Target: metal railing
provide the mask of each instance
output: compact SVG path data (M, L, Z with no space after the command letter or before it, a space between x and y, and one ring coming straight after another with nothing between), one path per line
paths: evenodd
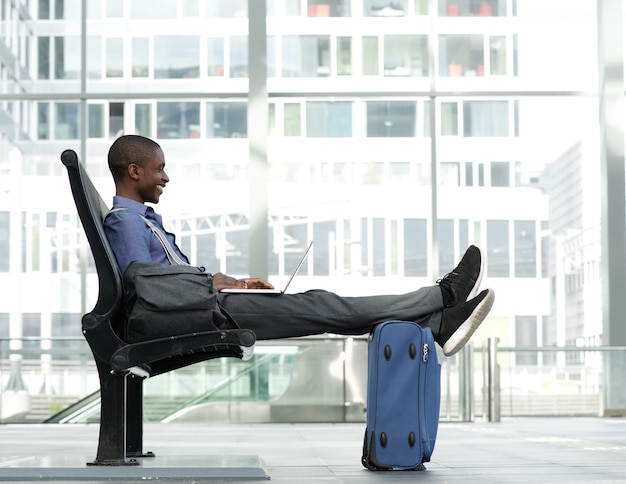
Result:
M248 362L227 358L207 361L147 380L144 386L146 419L160 421L215 419L234 422L301 421L364 421L367 389L367 337L350 338L327 336L258 342L254 358ZM441 357L442 371L441 421L470 421L481 419L497 422L503 417L530 416L584 416L621 415L621 377L626 371L626 347L499 347L497 339L491 338L478 348L470 344L452 358ZM0 339L0 422L42 422L74 403L98 391L99 381L91 353L83 338L36 338ZM98 422L99 407L96 397L89 399L89 407L82 407L64 421Z

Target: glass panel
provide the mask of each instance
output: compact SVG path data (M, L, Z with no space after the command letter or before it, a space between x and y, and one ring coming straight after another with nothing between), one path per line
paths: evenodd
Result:
M505 36L492 36L489 38L490 46L490 75L507 75L507 41Z
M59 140L78 139L79 133L79 103L56 103L55 105L55 127L54 125L55 139Z
M416 107L416 103L411 101L370 101L366 103L367 107L367 137L412 137L416 136L416 122L417 116Z
M464 136L469 137L505 137L509 136L509 116L508 101L463 101L463 108Z
M132 77L149 77L149 38L132 38Z
M438 222L438 238L439 242L438 246L439 256L439 271L443 276L443 271L447 271L456 266L457 262L457 258L455 255L455 243L457 239L454 228L454 220L440 220Z
M351 15L350 10L350 0L307 0L307 13L308 17L348 17Z
M119 18L123 17L124 13L124 0L106 0L106 18Z
M409 276L423 277L427 275L428 267L428 262L427 221L424 219L404 219L404 272L405 276Z
M247 104L242 102L228 102L214 103L210 102L206 104L206 116L207 138L247 138Z
M135 104L135 133L143 136L150 137L152 136L152 104Z
M42 20L46 20L50 19L50 0L38 0L38 19Z
M67 37L55 37L55 79L80 79L80 52L81 50L79 37Z
M50 37L38 37L38 79L43 80L50 78Z
M458 128L458 102L441 102L441 136L458 136L459 133Z
M116 78L123 77L123 38L108 38L106 41L106 77L111 78Z
M87 79L102 79L102 38L99 36L89 36L87 39Z
M284 116L285 120L284 122L285 130L284 132L285 136L302 136L301 123L301 103L285 103L284 108L285 115Z
M536 225L534 221L515 221L514 229L515 231L514 237L515 249L515 277L537 277L537 272L536 268L537 264L537 256Z
M207 38L207 75L220 77L224 76L224 39L220 38Z
M114 102L109 103L109 138L115 138L119 136L124 133L124 103Z
M89 104L88 109L88 134L89 138L104 138L104 104Z
M198 36L182 36L155 36L154 41L154 75L156 79L173 79L198 78L200 73L199 63L200 61L200 41Z
M151 0L149 3L144 0L130 0L130 18L138 20L145 19L175 19L177 16L177 0ZM189 1L187 0L182 3L186 3Z
M237 78L248 78L248 40L247 36L235 36L230 38L230 77Z
M503 16L507 16L507 0L439 0L439 15L442 16L456 17L460 16L469 17L480 17Z
M10 260L12 251L10 241L10 212L6 211L0 211L0 272L9 272L10 268Z
M484 76L484 66L485 62L483 40L483 35L441 35L439 38L439 76L457 77L464 76L469 77Z
M487 220L487 241L486 245L487 249L487 275L490 277L509 277L509 234L508 230L509 226L509 222L504 220Z
M507 187L511 185L510 180L510 164L507 162L491 162L491 171L490 175L492 187Z
M200 131L200 111L198 102L157 102L157 137L163 139L173 139L198 138Z
M337 37L337 75L352 75L352 37Z
M378 37L363 37L363 75L379 75L379 64L378 60L379 56L378 51Z
M37 104L38 120L37 119L38 131L38 140L45 140L50 139L50 103L45 102L41 102Z
M307 137L352 137L352 103L344 101L340 102L319 102L313 101L307 103Z
M330 40L329 36L294 36L288 35L283 37L283 77L324 77L330 75Z
M247 11L247 0L233 0L225 1L205 0L205 6L207 17L215 17L246 18L248 14Z
M427 37L424 35L388 35L384 37L384 76L415 76L422 77L428 75L428 60Z
M394 1L384 0L363 0L363 11L365 16L382 17L401 17L406 15L407 9L407 0L398 0Z

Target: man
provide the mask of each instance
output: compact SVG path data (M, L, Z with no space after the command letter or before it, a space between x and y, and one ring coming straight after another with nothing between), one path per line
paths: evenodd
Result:
M442 347L445 356L451 356L462 348L485 318L493 305L494 292L489 288L476 295L483 273L484 264L480 250L472 245L466 252L458 266L435 285L401 295L386 295L363 297L341 297L328 291L313 290L297 294L285 294L275 297L256 294L218 294L219 302L241 327L253 330L259 340L293 337L326 333L349 335L367 334L377 323L393 319L414 321L432 330L436 342ZM112 144L108 156L108 162L116 187L112 210L105 220L105 231L122 272L134 260L159 262L164 264L189 262L176 245L174 235L164 230L161 217L145 202L157 204L169 179L165 171L164 153L156 142L138 135L127 135L119 138ZM217 272L213 277L213 285L218 292L226 288L272 288L271 284L259 278L236 279ZM171 261L164 247L167 243L174 249L176 261Z

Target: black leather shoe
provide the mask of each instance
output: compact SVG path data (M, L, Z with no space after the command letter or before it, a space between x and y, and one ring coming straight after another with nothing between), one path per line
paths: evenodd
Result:
M468 341L486 317L492 306L496 295L492 289L485 289L477 296L469 301L457 305L453 307L444 309L439 330L435 338L436 342L442 347L443 351L446 356L452 356L462 348Z
M466 251L456 268L441 279L437 281L441 288L444 302L444 307L448 308L469 300L475 296L477 292L481 282L484 270L484 260L478 247L471 245Z

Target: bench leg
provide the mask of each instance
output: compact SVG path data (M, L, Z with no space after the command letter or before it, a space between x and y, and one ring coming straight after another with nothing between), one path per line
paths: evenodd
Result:
M154 457L155 453L150 452L143 453L143 383L144 379L137 376L131 375L127 378L126 388L126 457Z
M139 465L138 460L126 458L126 420L127 376L110 372L105 365L99 365L97 357L96 360L100 381L101 405L100 428L97 455L95 462L88 462L87 465L102 466L116 466Z

